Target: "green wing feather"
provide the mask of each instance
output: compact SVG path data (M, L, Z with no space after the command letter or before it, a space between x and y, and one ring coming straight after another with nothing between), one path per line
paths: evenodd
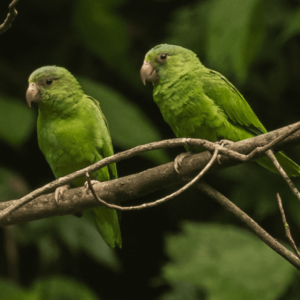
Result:
M256 135L268 132L259 120L247 102L244 98L234 86L223 76L219 73L212 70L208 70L210 75L202 77L203 85L203 89L206 95L214 101L218 106L222 108L230 120L234 123L240 124L246 129L252 132Z
M101 116L105 123L109 137L110 138L106 139L106 142L101 149L99 148L97 148L97 149L103 157L106 157L114 155L113 146L112 147L111 137L107 120L103 113L101 109L100 104L97 100L89 96L86 97L93 101L94 105L95 104L99 111ZM108 166L112 176L112 179L117 179L118 177L116 165L117 164L113 163Z
M116 210L102 206L93 209L92 212L95 222L97 228L99 232L105 241L110 247L115 248L116 244L120 249L122 246L122 242L119 224L119 220L118 215ZM105 139L105 143L100 147L102 148L97 147L99 154L103 157L107 157L113 155L114 153L107 121L101 109L99 102L93 98L89 96L86 98L91 99L98 109L100 113L101 117L104 121L106 127L105 134L102 135ZM108 165L108 167L113 179L118 178L116 164L115 163ZM101 176L99 179L97 175L97 179L101 181Z
M203 84L203 89L206 95L216 103L226 114L231 122L241 125L248 131L252 132L254 135L258 135L268 132L259 120L245 99L234 86L226 78L216 71L209 70L209 76L203 76L202 80ZM282 152L275 153L277 159L289 176L300 176L300 167ZM263 157L255 161L272 171L278 173L272 162L267 157ZM243 139L243 133L241 132L240 139Z

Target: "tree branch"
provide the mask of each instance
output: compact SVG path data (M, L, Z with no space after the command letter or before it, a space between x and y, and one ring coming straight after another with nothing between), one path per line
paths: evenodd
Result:
M58 179L32 192L19 200L13 200L0 203L0 226L4 226L14 224L60 215L75 214L84 210L100 205L92 195L88 195L81 199L83 188L77 188L69 190L64 193L64 199L61 200L58 207L55 201L54 194L42 195L81 176L85 176L85 172L91 173L100 168L111 163L132 157L144 151L186 145L201 145L213 151L218 146L220 153L231 155L235 151L239 152L238 156L248 153L254 150L258 147L264 147L275 139L283 135L289 134L300 126L300 122L266 134L232 144L226 149L205 140L191 139L177 139L162 141L140 146L134 148L104 159L93 165L66 176ZM114 203L121 202L138 198L146 194L177 184L182 183L183 178L189 177L193 177L205 167L212 156L210 152L207 151L189 156L184 159L181 167L180 176L175 170L172 162L147 170L143 172L118 179L100 183L94 186L97 196L109 203ZM278 150L282 150L282 148L300 144L300 130L278 142L274 149ZM222 155L221 159L222 165L214 164L209 171L210 172L226 168L241 163L237 158ZM253 158L255 158L265 155L257 151ZM21 206L22 207L12 213L10 212ZM23 206L22 206L24 202L32 201Z
M89 187L94 197L98 202L107 207L117 209L123 211L139 210L156 206L176 197L178 195L186 190L199 180L209 169L213 164L217 158L219 150L219 148L215 148L214 153L212 157L208 163L194 179L189 182L181 188L175 192L163 198L150 203L145 203L141 205L126 207L122 207L118 205L116 205L110 204L106 202L99 198L95 192L90 180L90 177L88 173L86 173L86 179L88 182Z
M196 187L211 198L218 202L222 206L227 210L231 212L239 219L249 227L260 239L280 255L288 261L300 271L300 262L299 258L286 248L278 242L262 228L252 219L239 208L228 199L216 190L207 184L203 182L196 183Z
M7 31L11 26L18 13L16 9L15 8L19 0L13 0L9 6L9 11L6 18L2 24L0 26L0 35Z

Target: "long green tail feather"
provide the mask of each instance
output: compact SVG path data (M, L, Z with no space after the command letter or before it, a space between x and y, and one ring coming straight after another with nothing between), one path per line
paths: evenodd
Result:
M275 154L275 155L278 161L288 175L293 177L300 176L300 166L298 165L288 157L282 152L279 152ZM278 173L277 169L275 167L271 161L268 157L264 157L260 158L255 160L255 161L269 170L273 172Z
M121 235L117 213L115 209L108 208L104 206L103 206L92 209L92 214L94 218L96 226L99 232L104 240L111 248L115 248L116 244L119 248L122 248L122 242Z

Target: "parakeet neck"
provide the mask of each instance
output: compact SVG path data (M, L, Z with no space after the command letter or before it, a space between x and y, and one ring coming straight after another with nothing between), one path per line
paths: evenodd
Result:
M154 84L153 97L159 107L165 121L170 125L177 136L179 136L178 130L175 128L184 126L181 123L186 121L187 119L200 111L202 103L201 101L195 101L195 98L202 88L199 84L199 78L208 70L199 62L187 68L182 68L182 70L177 73L174 69L173 75L168 77L168 80L159 80L158 84Z
M52 121L50 120L65 119L77 114L76 113L80 107L79 104L83 96L83 92L74 93L67 95L63 94L61 95L49 96L45 95L46 99L39 103L39 114L42 119Z
M197 57L192 63L187 64L183 64L179 66L173 66L172 69L160 70L159 75L159 81L153 84L153 96L154 100L157 104L161 110L163 115L165 110L172 108L176 111L180 110L184 106L191 100L191 96L194 92L194 85L197 85L199 77L207 71L207 70L200 62Z

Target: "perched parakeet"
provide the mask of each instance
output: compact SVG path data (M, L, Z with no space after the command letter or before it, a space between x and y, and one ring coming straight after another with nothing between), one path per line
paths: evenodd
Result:
M140 74L145 85L147 80L153 83L153 98L159 107L164 119L170 126L177 137L187 137L204 139L215 142L222 139L226 139L234 142L252 137L267 132L249 105L244 98L234 86L223 76L219 73L209 69L202 65L195 53L182 47L173 45L163 44L151 49L146 55ZM275 154L279 162L289 176L300 176L300 167L283 153L279 152ZM278 172L268 157L263 157L256 160L259 164L274 172ZM186 150L194 153L204 151L200 147L186 146Z
M113 148L107 122L98 102L94 99L84 94L79 84L73 75L64 68L53 66L47 66L38 69L31 74L29 78L29 86L26 95L27 102L30 108L33 101L38 103L39 112L37 124L38 140L39 146L51 168L56 178L61 177L86 167L108 156L114 155ZM121 248L122 242L117 212L113 209L102 206L92 209L92 213L94 217L97 229L107 244L114 249L115 245ZM110 177L117 178L117 171L115 163L96 171L90 175L93 180L105 181L110 180ZM74 180L71 184L75 186L80 186L84 184L86 178L82 177ZM61 196L67 187L56 189L56 197Z

